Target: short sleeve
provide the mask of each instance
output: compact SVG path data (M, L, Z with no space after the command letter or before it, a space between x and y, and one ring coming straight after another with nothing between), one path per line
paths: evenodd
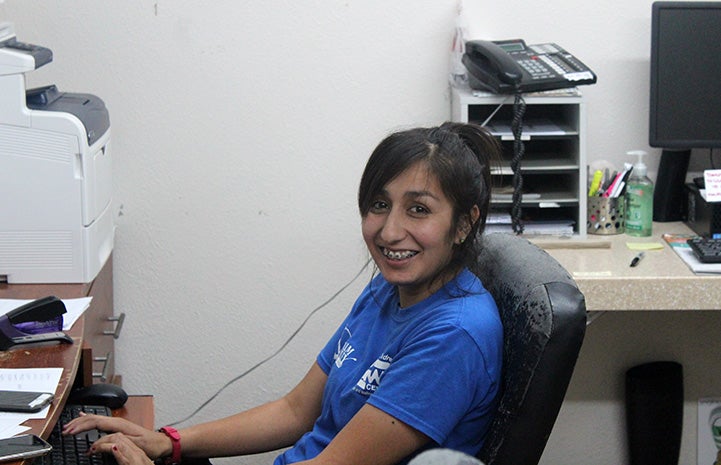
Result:
M483 347L462 328L449 324L425 330L406 345L396 356L383 376L378 388L368 401L372 405L395 417L425 434L438 443L443 444L450 433L471 416L481 416L487 413L484 409L492 403L497 388L496 377L490 373Z

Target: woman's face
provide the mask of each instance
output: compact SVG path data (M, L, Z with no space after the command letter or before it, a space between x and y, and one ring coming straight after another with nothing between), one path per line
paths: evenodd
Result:
M434 281L438 274L451 260L453 246L465 238L462 228L452 232L453 206L442 190L436 176L430 173L424 163L416 163L389 182L373 201L369 211L362 220L362 230L364 239L373 259L386 280L398 287L401 306L406 307L414 304L429 296L444 284L451 276L442 276Z

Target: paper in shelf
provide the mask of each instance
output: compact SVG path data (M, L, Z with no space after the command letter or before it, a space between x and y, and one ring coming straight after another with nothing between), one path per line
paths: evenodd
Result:
M524 121L522 131L523 138L529 138L535 136L562 136L574 133L570 128L559 125L549 119L536 119ZM504 140L512 140L514 137L510 121L500 121L487 124L487 127L493 134L499 136Z
M573 227L575 223L573 220L536 220L534 221L523 221L523 235L534 236L538 235L561 236L569 236L573 234ZM487 233L501 232L506 233L514 233L511 223L487 223L484 232Z

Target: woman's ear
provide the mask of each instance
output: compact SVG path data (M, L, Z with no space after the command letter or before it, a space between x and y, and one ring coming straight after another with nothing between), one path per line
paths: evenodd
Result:
M474 205L468 215L463 215L461 219L457 230L456 239L456 243L459 244L463 243L472 230L473 226L478 220L480 217L480 210L478 206Z

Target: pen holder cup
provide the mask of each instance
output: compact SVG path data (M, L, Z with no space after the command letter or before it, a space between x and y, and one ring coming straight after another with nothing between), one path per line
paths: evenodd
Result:
M588 234L604 235L610 235L621 234L625 232L625 201L624 197L589 197L587 208L587 230Z

